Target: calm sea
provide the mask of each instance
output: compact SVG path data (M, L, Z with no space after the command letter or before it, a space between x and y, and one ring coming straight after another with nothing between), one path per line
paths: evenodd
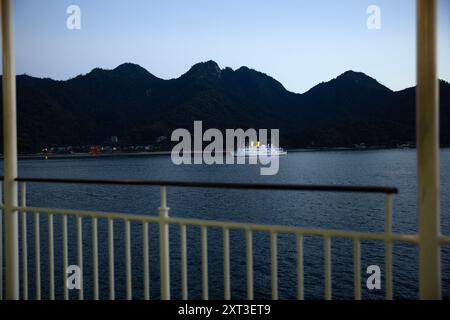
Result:
M415 150L372 150L367 151L311 152L291 153L280 159L280 170L276 176L260 176L260 167L253 165L173 165L169 156L125 157L42 160L22 160L19 164L19 175L29 177L41 177L151 179L194 181L302 183L311 184L388 185L398 187L401 193L394 197L393 232L413 233L417 231ZM168 188L168 203L171 216L321 228L329 228L381 232L384 225L384 196L371 194L346 194L307 192L220 190L185 188ZM93 210L156 215L159 204L159 189L155 187L28 184L28 205L35 206ZM417 298L418 286L417 247L399 243L393 249L394 298ZM333 299L351 299L353 294L353 272L352 241L333 238L332 245L332 265ZM318 237L304 237L304 282L306 299L322 298L324 294L323 263L323 240ZM296 295L296 281L295 236L279 235L278 247L279 295L281 299L294 299ZM254 298L270 299L270 237L267 233L254 232ZM223 298L222 230L210 229L208 233L209 298ZM245 238L242 232L230 231L232 298L245 298ZM188 282L190 298L201 298L200 229L188 226ZM368 290L365 285L367 265L379 265L384 272L384 258L383 243L362 242L362 286L363 298L378 299L384 296L384 276L381 290ZM441 224L443 233L450 234L450 149L442 149L441 154ZM133 298L143 298L142 251L141 224L132 223L132 244ZM125 297L125 277L123 223L115 222L116 298ZM178 226L170 227L171 253L171 281L173 298L181 298L179 237ZM150 285L152 298L159 298L159 249L157 225L150 224ZM107 230L105 221L99 220L100 298L108 298ZM92 297L91 276L91 222L86 218L83 225L84 244L85 298ZM43 298L48 298L48 279L47 220L45 214L41 218L41 249ZM55 268L57 298L62 296L61 226L60 217L55 217ZM28 240L30 294L33 298L35 281L33 216L28 214ZM450 250L442 249L443 297L450 298ZM69 218L69 264L76 264L75 219ZM76 298L76 293L71 291L71 297Z

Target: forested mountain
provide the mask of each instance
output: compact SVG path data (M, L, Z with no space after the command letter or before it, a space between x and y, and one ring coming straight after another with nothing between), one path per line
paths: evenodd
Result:
M281 145L285 147L346 147L358 144L390 146L415 140L415 87L395 92L363 73L348 71L330 81L319 84L303 94L290 93L277 81L266 74L244 67L234 70L230 68L221 69L213 60L194 65L190 70L178 78L169 80L160 79L138 65L125 63L112 70L94 69L90 73L65 81L35 78L25 75L17 76L18 139L20 152L34 152L51 145L77 145L100 144L109 140L111 136L118 136L121 144L153 144L159 135L170 138L172 130L179 128L191 128L194 120L202 120L204 129L211 127L222 129L229 128L280 128ZM440 81L441 130L441 144L450 145L450 83Z

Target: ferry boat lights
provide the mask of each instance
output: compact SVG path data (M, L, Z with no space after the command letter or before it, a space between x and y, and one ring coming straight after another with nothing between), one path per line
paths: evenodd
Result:
M239 154L242 149L242 145L236 146L236 142L250 141L253 146L253 141L257 141L257 146L267 146L268 136L268 129L255 129L251 128L244 131L242 128L234 129L225 129L225 139L220 129L211 128L203 132L203 128L202 121L194 121L194 132L193 137L188 129L180 128L173 131L170 140L178 142L173 148L171 152L171 158L173 163L177 165L186 164L206 164L210 165L235 164L243 164L260 165L260 175L274 175L278 173L279 169L279 160L278 155L282 153L272 152L272 147L264 152L258 152L245 154ZM279 129L270 129L270 140L272 145L279 146ZM203 149L204 142L210 143Z

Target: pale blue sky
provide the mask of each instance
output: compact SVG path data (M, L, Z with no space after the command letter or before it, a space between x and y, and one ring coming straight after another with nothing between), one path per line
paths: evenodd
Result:
M313 0L136 0L16 0L15 5L16 55L16 70L18 74L26 73L33 76L66 79L88 72L95 67L110 69L124 62L137 63L159 77L166 79L177 77L188 70L194 63L211 59L216 61L222 68L228 66L234 69L244 65L266 73L277 79L290 91L303 92L322 81L327 81L350 69L366 73L394 90L398 90L415 85L415 0ZM450 81L450 0L439 0L439 77ZM81 7L81 30L67 30L66 25L66 9L71 3ZM371 3L381 7L381 30L369 30L366 26L367 15L366 10Z

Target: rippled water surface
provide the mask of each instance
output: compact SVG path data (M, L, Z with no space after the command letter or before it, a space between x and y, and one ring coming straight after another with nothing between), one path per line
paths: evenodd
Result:
M123 157L39 160L21 160L18 171L21 176L44 177L143 179L198 181L300 183L309 184L389 185L399 187L400 193L394 197L393 232L412 233L417 231L416 194L416 159L414 150L377 150L373 151L308 152L291 153L280 159L280 170L276 176L260 176L260 167L253 165L173 165L169 156ZM187 188L168 188L168 203L171 216L321 228L329 228L381 232L384 225L384 196L373 194L352 194L309 192L201 189ZM28 184L28 205L34 206L83 209L156 215L159 204L158 187L39 184ZM395 243L393 251L394 298L417 298L418 286L417 247L407 244ZM337 299L353 298L353 245L350 240L332 239L332 266L333 297ZM322 298L324 294L323 265L323 240L318 237L304 237L304 277L305 299ZM278 265L280 298L291 299L296 297L296 238L291 235L278 235ZM270 298L270 235L256 231L253 236L254 252L254 282L255 298ZM209 298L223 298L223 262L222 229L208 229ZM238 231L230 231L231 266L231 288L233 299L246 297L245 256L245 235ZM201 298L201 272L200 229L195 227L187 227L188 251L189 298ZM367 290L365 284L367 266L376 264L384 271L384 243L362 242L362 290L364 298L383 298L384 276L382 280L382 290ZM132 222L131 229L133 298L143 298L142 254L142 224ZM450 149L443 149L441 153L441 198L442 232L450 235ZM159 242L158 225L149 224L149 234L151 298L159 298ZM115 227L116 298L124 298L125 278L123 223L117 221ZM172 297L181 298L180 271L179 231L176 225L170 228ZM108 298L108 266L106 221L99 219L99 253L101 298ZM92 297L91 276L91 220L85 219L83 226L84 245L85 293L86 298ZM47 217L41 215L41 241L43 298L48 296L48 266ZM55 217L55 257L56 293L59 298L62 293L61 226L60 217ZM30 295L34 294L35 269L34 252L34 215L28 214L28 238ZM450 250L444 249L442 260L444 297L450 297ZM76 264L76 249L75 218L69 218L69 264Z

